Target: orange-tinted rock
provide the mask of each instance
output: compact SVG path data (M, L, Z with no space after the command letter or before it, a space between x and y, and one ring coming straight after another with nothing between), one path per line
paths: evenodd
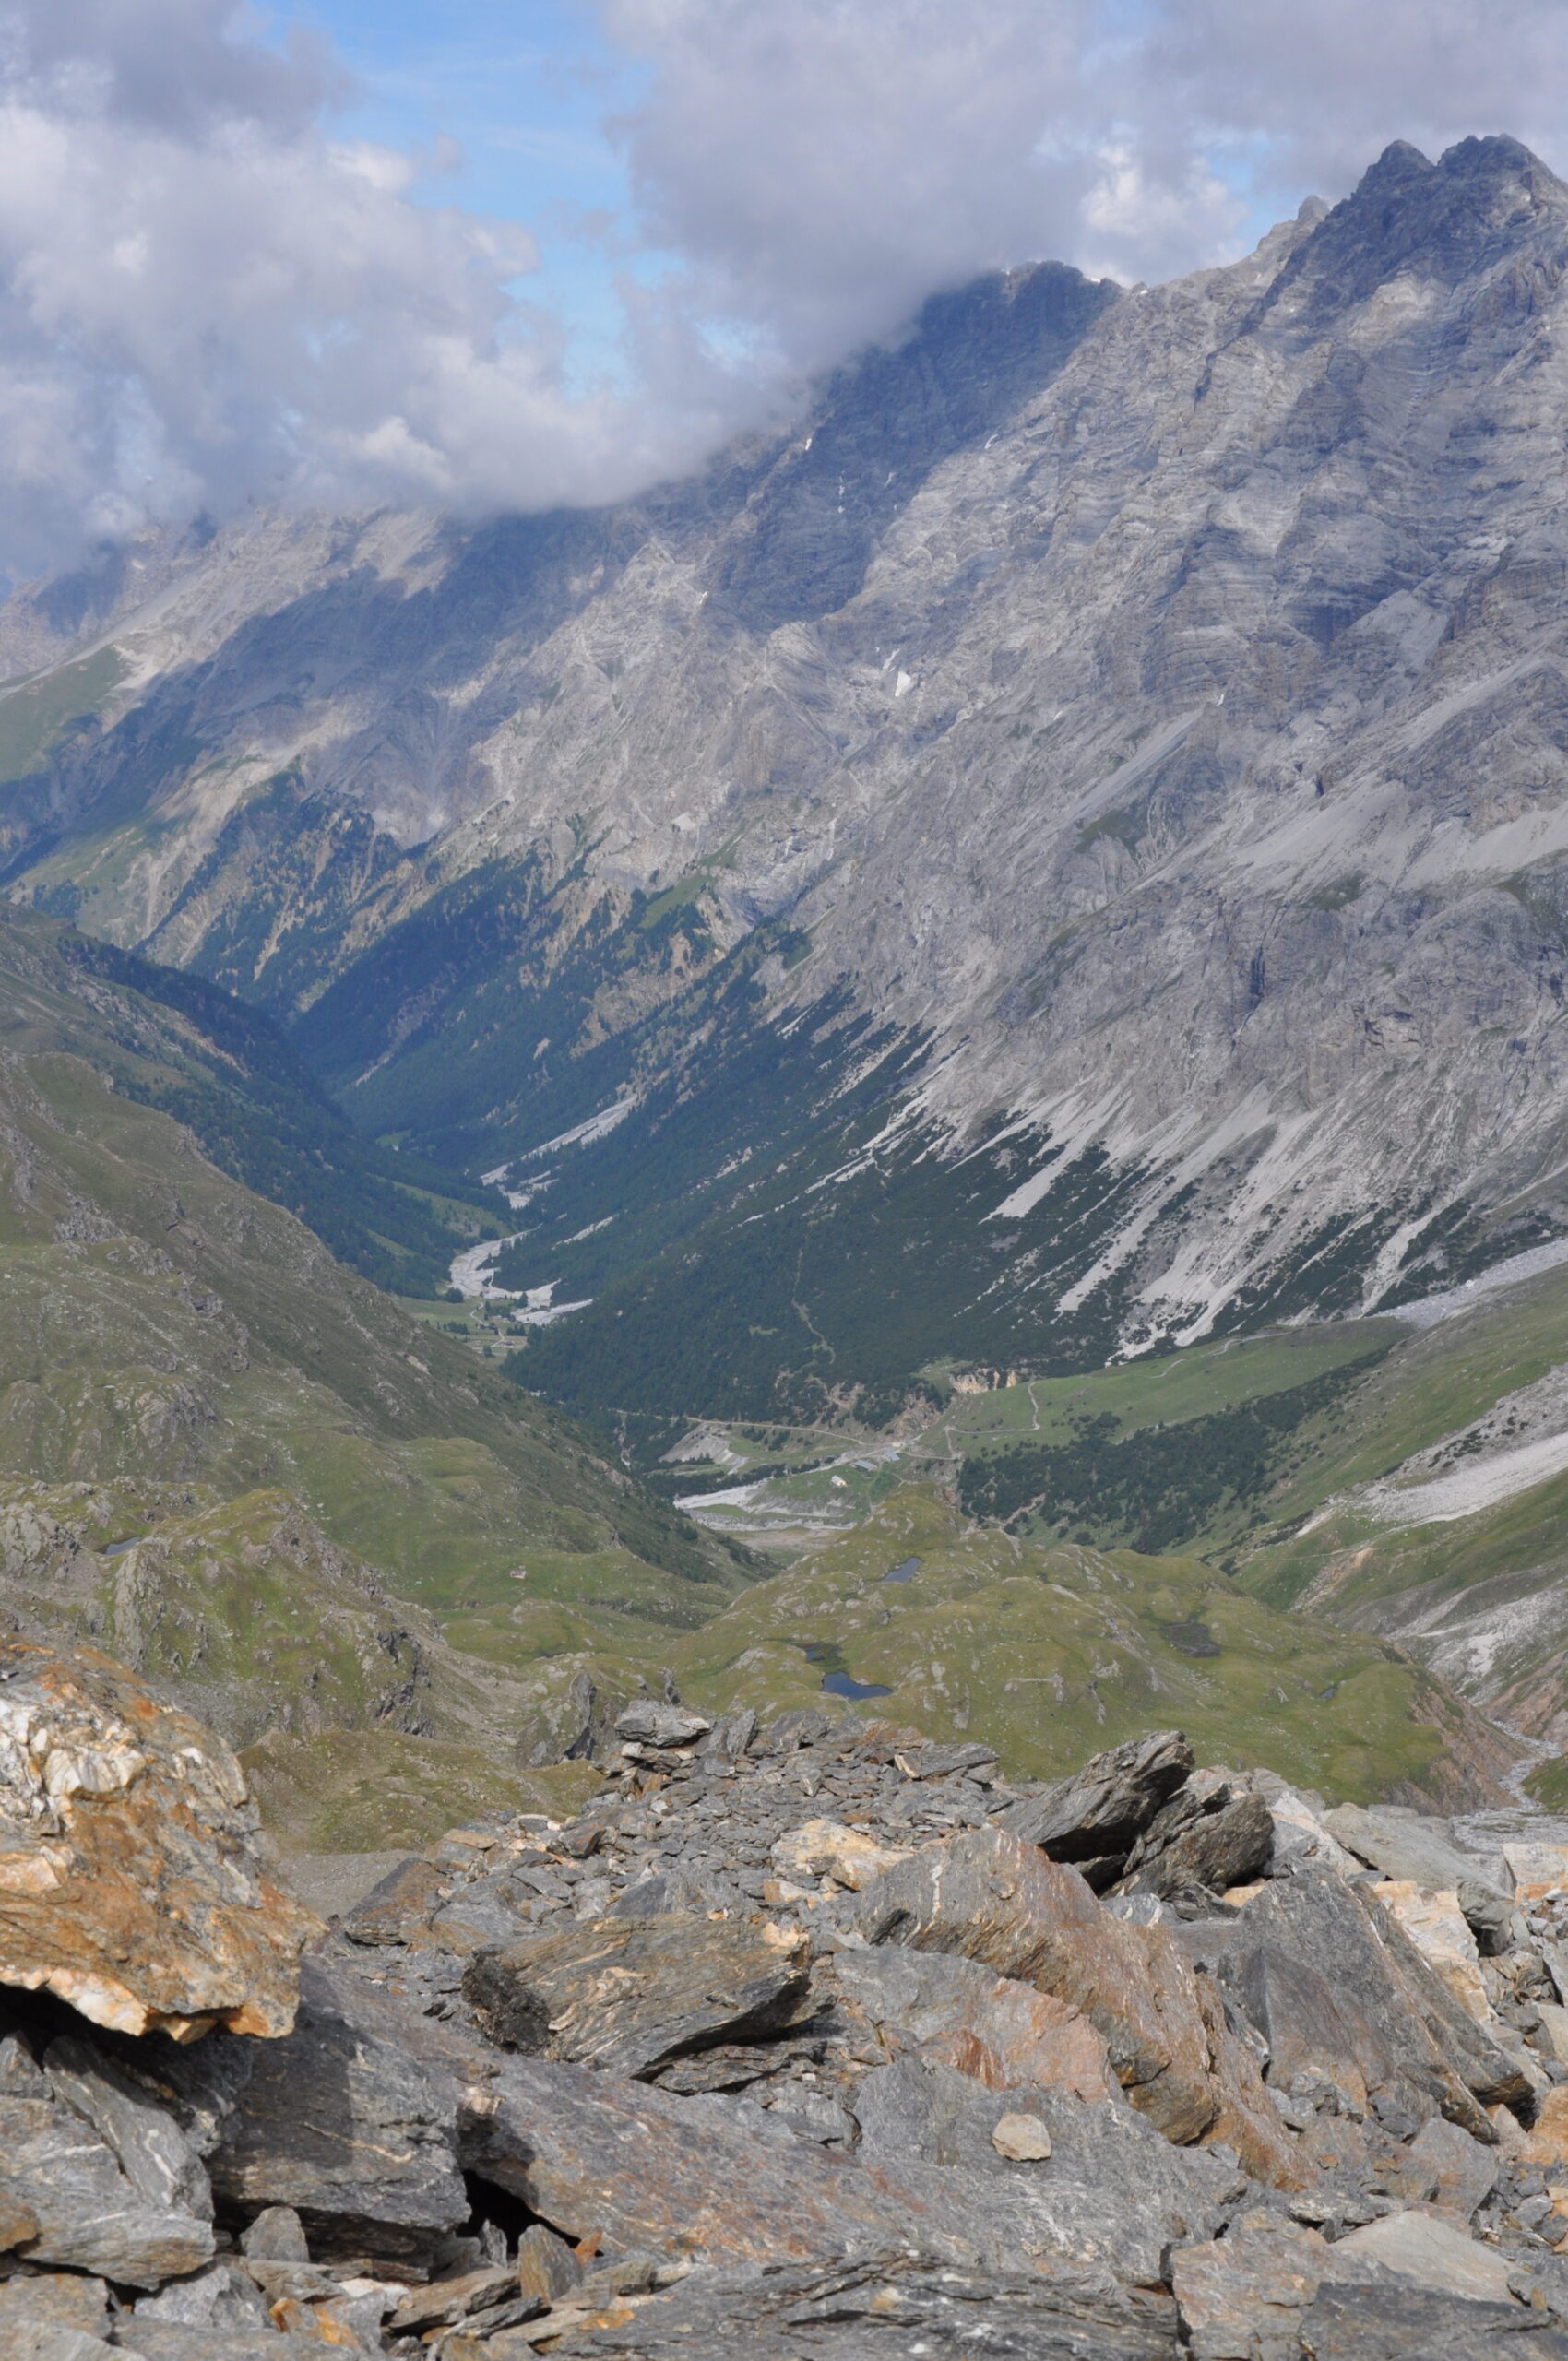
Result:
M1526 2137L1522 2152L1523 2160L1544 2165L1568 2163L1568 2085L1557 2085L1542 2094L1532 2128Z
M1076 1871L1052 1862L1034 1845L993 1826L924 1847L876 1880L864 1896L857 1922L867 1940L966 1956L1069 2004L1087 2019L1106 2042L1112 2069L1128 2096L1167 2137L1179 2142L1197 2140L1214 2119L1217 2103L1209 2082L1207 2035L1197 2005L1193 1971L1162 1929L1132 1927L1103 1909Z
M15 1638L0 1643L0 1984L53 1991L95 2023L137 2035L156 2029L187 2040L219 2024L242 2033L276 2036L290 2029L298 2001L298 1954L319 1923L276 1883L255 1847L255 1816L232 1754L192 1719L160 1703L140 1681L89 1648L65 1654Z
M1111 2099L1118 2090L1103 2039L1079 2009L963 1958L912 1952L890 1945L861 1952L847 1951L837 1961L837 1982L847 2003L877 2027L892 2056L908 2044L922 2058L942 2060L995 2090L1028 2086L1059 2089L1084 2100Z

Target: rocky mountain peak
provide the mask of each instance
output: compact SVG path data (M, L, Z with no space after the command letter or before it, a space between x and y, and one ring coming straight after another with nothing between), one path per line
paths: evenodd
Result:
M1541 230L1559 239L1568 209L1568 187L1520 141L1502 136L1467 138L1448 148L1435 163L1406 140L1386 148L1348 197L1332 208L1293 256L1285 276L1313 289L1317 304L1328 310L1354 304L1404 273L1450 288L1488 270L1523 241Z

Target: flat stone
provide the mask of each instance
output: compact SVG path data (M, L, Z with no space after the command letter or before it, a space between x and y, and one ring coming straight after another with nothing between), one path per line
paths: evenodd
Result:
M1409 2146L1410 2162L1431 2173L1437 2181L1436 2205L1466 2222L1496 2187L1503 2161L1497 2149L1484 2146L1459 2126L1436 2116L1426 2122Z
M1505 2255L1475 2240L1451 2222L1425 2211L1412 2210L1393 2213L1352 2230L1337 2242L1341 2256L1374 2260L1389 2270L1429 2289L1473 2301L1503 2303L1513 2300L1509 2279L1516 2265Z
M839 1952L835 1960L834 1977L848 2003L877 2028L895 2054L906 2044L923 2057L940 2059L995 2090L1028 2084L1060 2089L1087 2101L1111 2100L1119 2091L1103 2038L1078 2008L957 1955L921 1952L891 1945Z
M684 1746L707 1734L713 1726L711 1719L679 1706L652 1701L638 1701L624 1708L615 1721L615 1730L623 1739L665 1748Z
M838 1885L860 1892L873 1880L907 1856L909 1848L892 1847L878 1842L861 1831L827 1819L815 1819L777 1839L772 1849L773 1864L788 1878L831 1876Z
M104 2338L109 2331L108 2290L102 2279L85 2273L24 2270L0 2283L0 2355L9 2350L9 2341L22 2325L46 2323Z
M273 2037L289 2030L298 1998L298 1953L320 1924L279 1884L255 1845L255 1819L238 1764L221 1743L91 1648L62 1654L18 1638L0 1642L0 1983L54 1992L91 2022L136 2035L159 2028L184 2039L218 2026Z
M1018 2162L1047 2160L1053 2153L1051 2134L1039 2116L1009 2112L1001 2117L991 2130L992 2145L1004 2160Z
M463 1992L492 2039L529 2054L595 2065L634 2076L648 2075L677 2057L723 2040L753 2037L780 2025L807 1990L810 1955L803 1936L731 1919L669 1916L642 1920L616 1917L573 1925L560 1932L475 1956L463 1977Z
M1094 1757L1080 1773L1009 1809L1002 1822L1011 1833L1041 1847L1052 1859L1064 1862L1094 1862L1115 1857L1123 1860L1162 1805L1182 1786L1194 1768L1193 1750L1182 1733L1173 1731L1130 1742Z
M396 2308L387 2324L391 2334L422 2333L433 2328L450 2325L519 2290L516 2267L498 2264L472 2271L412 2290Z

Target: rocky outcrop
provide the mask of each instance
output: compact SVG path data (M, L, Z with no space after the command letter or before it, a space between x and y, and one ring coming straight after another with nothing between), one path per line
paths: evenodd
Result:
M279 2035L292 2023L298 1988L297 1956L317 1924L279 1884L259 1853L243 1774L227 1749L106 1659L86 1651L67 1656L15 1639L0 1644L0 1984L52 1991L94 2023L135 2035L157 2029L187 2040L220 2024L237 2033Z
M971 1748L927 1749L873 1723L797 1713L768 1727L659 1725L610 1759L602 1791L574 1823L517 1817L454 1830L310 1944L291 2029L260 2040L229 2027L95 2027L52 1988L0 1990L0 2346L36 2361L294 2361L327 2348L435 2361L517 2361L534 2350L707 2361L864 2361L897 2348L956 2361L980 2345L1057 2361L1391 2361L1413 2349L1467 2361L1524 2333L1544 2357L1568 2343L1568 2082L1538 1991L1558 1895L1519 1901L1530 1943L1474 1961L1479 1988L1456 1997L1411 1915L1323 1832L1316 1802L1267 1777L1203 1768L1114 1824L1123 1891L1105 1897L1017 1832L1034 1805L1061 1813L1061 1790L1023 1791ZM1242 1809L1255 1880L1216 1892L1236 1855L1213 1835ZM1199 1830L1167 1894L1145 1880ZM1179 1762L1184 1742L1169 1732L1150 1753ZM1548 1848L1518 1856L1538 1888Z
M1193 1750L1182 1733L1169 1732L1119 1747L1097 1757L1079 1773L1011 1809L1004 1822L1017 1837L1042 1849L1051 1859L1076 1865L1091 1885L1104 1886L1125 1867L1132 1851L1170 1796L1182 1787L1194 1767Z

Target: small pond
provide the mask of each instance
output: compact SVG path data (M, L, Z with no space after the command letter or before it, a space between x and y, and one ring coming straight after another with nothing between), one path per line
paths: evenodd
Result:
M841 1651L836 1643L797 1643L808 1662L826 1666L820 1685L825 1693L852 1701L892 1694L889 1685L859 1682L845 1668Z
M821 1684L822 1690L828 1694L853 1701L892 1694L890 1686L856 1681L847 1671L836 1670L824 1675Z
M922 1560L917 1555L911 1555L904 1559L881 1578L884 1582L897 1583L908 1583L918 1572Z

